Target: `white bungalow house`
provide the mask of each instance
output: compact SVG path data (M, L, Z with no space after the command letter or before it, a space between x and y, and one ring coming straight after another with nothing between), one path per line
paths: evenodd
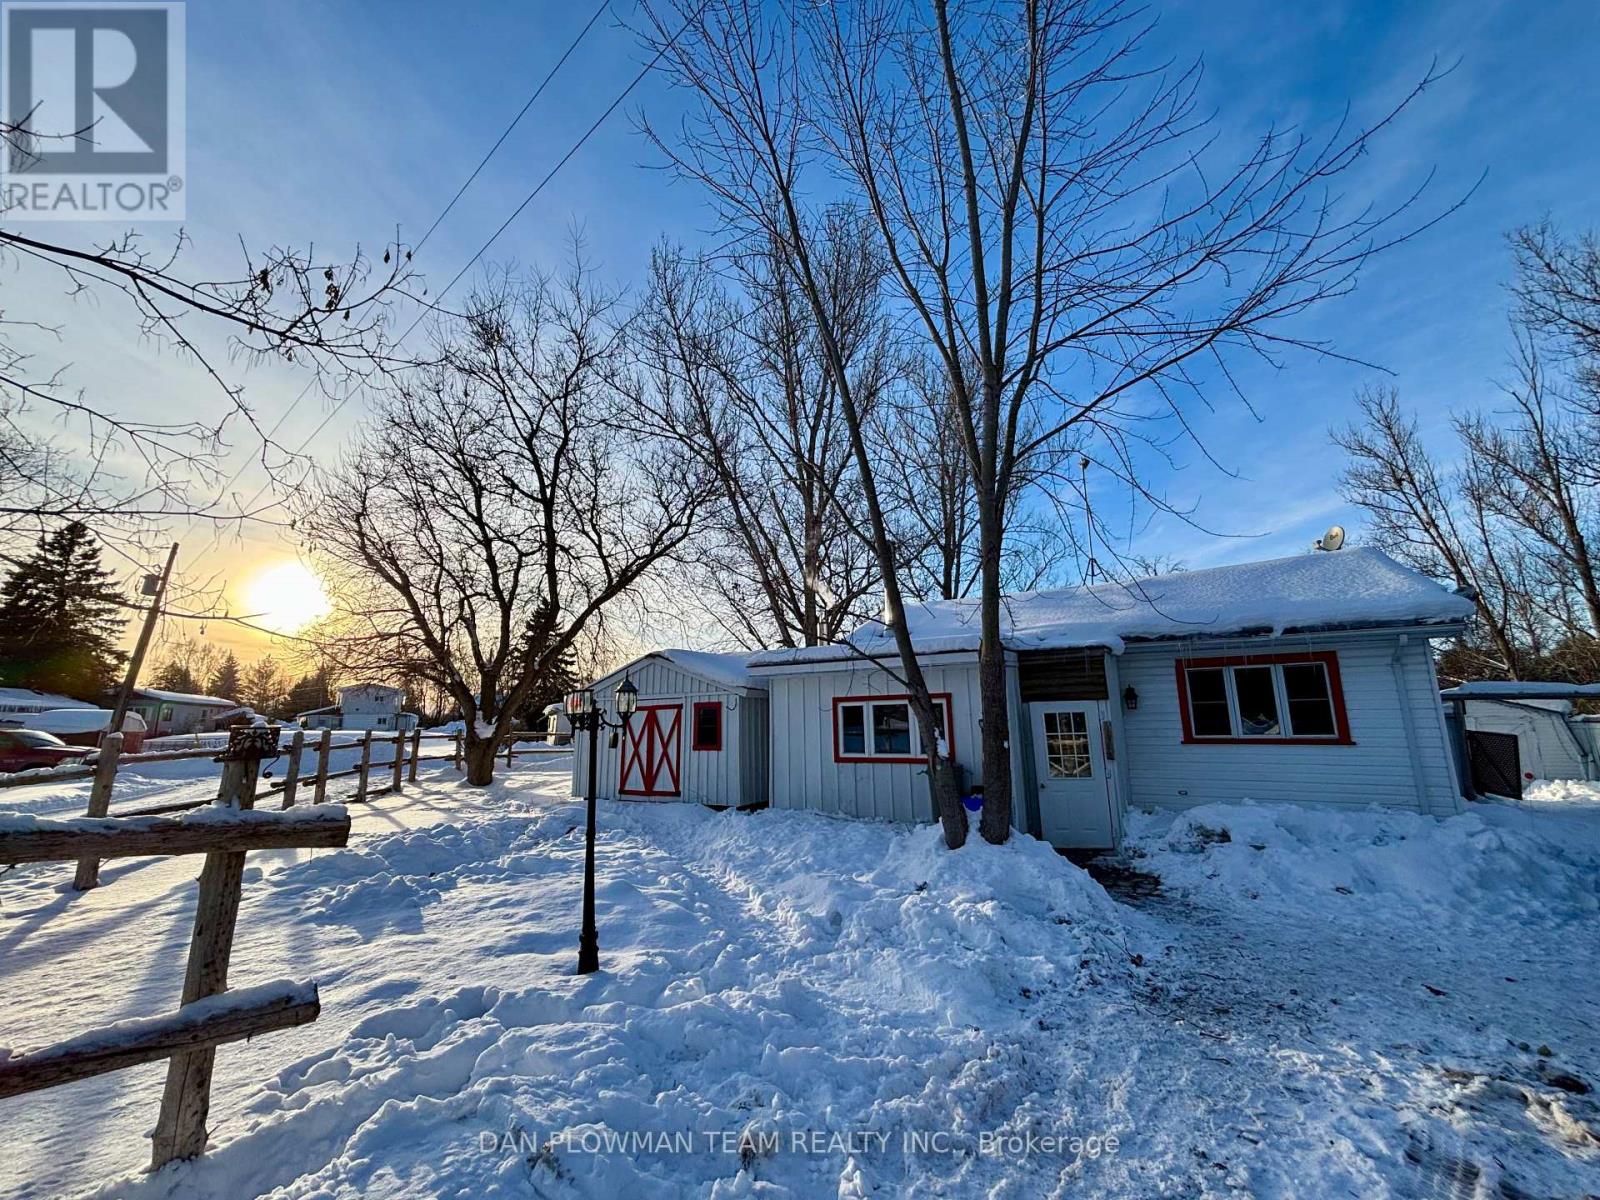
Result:
M1459 633L1472 603L1373 549L1361 548L1175 574L1137 581L1008 597L1003 618L1015 825L1062 848L1100 849L1118 845L1128 805L1177 808L1243 799L1359 806L1382 803L1440 815L1459 811L1462 799L1429 643ZM766 727L763 800L775 806L906 821L932 820L921 751L892 640L881 626L866 626L845 644L763 652L728 664L718 685L726 696L736 680L754 726L741 731L747 756ZM599 682L602 703L615 712L611 694L625 675L664 709L629 734L624 758L602 758L601 794L692 798L715 804L739 803L756 794L744 774L703 779L692 792L667 767L682 762L683 727L694 719L686 676L711 689L710 672L693 672L679 650L660 654L680 678L645 684L640 662ZM914 604L905 617L942 716L946 748L970 783L982 778L976 601ZM574 792L583 794L583 737L575 753Z
M132 694L129 708L142 716L152 737L195 732L218 715L239 708L237 700L220 697L175 692L149 688L136 688Z
M337 689L338 700L336 704L296 714L296 720L309 729L341 729L346 730L409 731L418 725L418 715L403 711L404 689L387 685L369 684L350 685Z

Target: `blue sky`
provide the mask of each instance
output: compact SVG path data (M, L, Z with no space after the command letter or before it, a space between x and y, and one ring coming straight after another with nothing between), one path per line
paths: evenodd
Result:
M1458 65L1378 147L1353 182L1381 198L1436 169L1433 203L1444 205L1487 175L1462 212L1368 267L1355 294L1302 317L1296 331L1382 365L1443 448L1450 410L1491 403L1506 360L1504 232L1547 214L1570 229L1600 226L1600 172L1593 121L1600 104L1600 5L1572 0L1543 3L1286 3L1263 0L1168 4L1151 46L1176 58L1205 56L1203 95L1225 139L1249 139L1272 123L1321 127L1351 105L1356 118L1372 116L1403 94L1434 58ZM233 263L239 236L254 244L314 242L332 255L393 236L415 241L594 9L590 4L424 4L403 0L318 3L197 0L189 5L189 227L195 273ZM1234 537L1206 537L1167 517L1138 526L1137 551L1173 553L1194 566L1298 551L1331 522L1360 523L1336 495L1340 460L1325 431L1348 416L1356 387L1386 378L1370 368L1300 356L1280 371L1247 370L1256 416L1226 396L1199 422L1207 445L1229 472L1180 447L1180 468L1162 481L1173 500L1198 504L1197 521ZM694 244L706 239L710 217L694 190L670 179L620 110L495 246L492 262L557 265L575 227L603 272L622 285L638 281L651 245L663 235ZM619 0L419 257L418 266L441 287L636 72L643 56L622 22L633 15ZM68 311L72 341L51 353L74 361L73 382L113 390L133 412L215 402L192 370L77 303ZM249 397L270 422L292 403L303 382L287 370L250 374ZM280 552L268 535L213 550L197 564L235 575L247 559ZM654 77L635 91L628 110L670 116L675 100ZM308 435L326 412L312 397L284 423L291 444ZM350 405L317 445L329 453L359 413ZM57 226L67 237L93 237L92 228ZM239 485L247 495L261 480L247 470Z

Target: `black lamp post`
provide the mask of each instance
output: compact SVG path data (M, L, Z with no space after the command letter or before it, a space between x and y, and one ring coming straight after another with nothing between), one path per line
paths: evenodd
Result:
M582 928L580 938L578 974L593 973L599 969L598 940L595 912L595 862L598 737L603 728L624 729L638 705L638 690L627 677L616 690L615 700L620 722L608 721L605 711L598 703L592 688L570 693L566 699L567 714L574 732L585 731L589 734L589 748L586 796L587 807L585 867Z

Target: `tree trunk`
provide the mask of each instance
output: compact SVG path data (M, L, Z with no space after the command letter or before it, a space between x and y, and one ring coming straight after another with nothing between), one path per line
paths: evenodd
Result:
M930 791L947 847L958 850L964 843L967 835L967 819L952 763L948 758L936 753L929 757L929 773Z
M993 499L979 495L981 573L979 670L981 731L984 784L984 800L980 824L981 837L993 844L1004 843L1009 837L1012 824L1012 780L1009 747L1009 725L1003 640L1001 634L1001 590L1000 561L1003 532Z
M465 753L466 779L469 784L475 786L486 786L493 782L496 743L495 739L483 739L470 730L467 735Z

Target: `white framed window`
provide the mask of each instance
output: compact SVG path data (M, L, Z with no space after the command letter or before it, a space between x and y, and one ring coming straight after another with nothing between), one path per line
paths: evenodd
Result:
M834 736L834 758L836 762L921 762L926 758L908 695L866 697L836 697L833 702ZM949 693L933 695L935 718L946 757L954 757L952 741L952 701Z
M1045 710L1043 717L1047 774L1051 779L1068 779L1089 778L1093 777L1093 761L1088 722L1084 712L1075 710Z
M1336 654L1325 652L1302 655L1265 655L1178 661L1184 741L1350 743Z

